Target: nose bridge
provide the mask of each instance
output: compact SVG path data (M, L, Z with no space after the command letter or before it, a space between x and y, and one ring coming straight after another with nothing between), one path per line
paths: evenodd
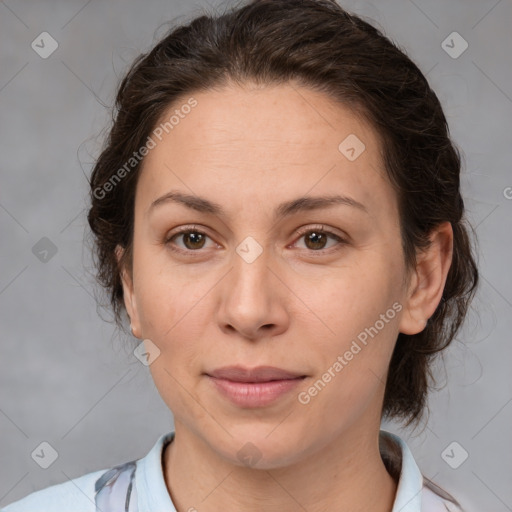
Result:
M247 237L234 250L232 260L232 269L223 285L219 320L223 328L230 326L245 336L256 337L262 326L273 326L275 330L279 324L282 328L286 322L283 305L279 304L279 300L273 280L271 253L270 249L265 249L252 237ZM262 330L267 332L267 328Z
M269 297L266 296L268 292L268 280L270 257L269 259L270 251L262 246L254 237L248 236L236 247L233 256L233 270L230 282L231 293L229 295L237 300L242 308L247 301L252 303L253 307L257 306L261 308L263 304Z

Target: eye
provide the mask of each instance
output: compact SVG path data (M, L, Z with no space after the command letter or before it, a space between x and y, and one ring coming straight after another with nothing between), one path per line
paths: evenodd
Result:
M193 227L184 227L166 238L165 244L170 246L171 249L179 252L196 251L205 248L207 240L211 240L207 234ZM175 243L175 241L181 239L182 246Z
M165 243L174 251L183 253L198 252L202 249L208 248L207 241L211 242L210 248L218 245L203 231L193 226L191 227L184 226L166 238ZM296 233L299 237L299 240L304 239L304 246L299 248L308 250L312 252L320 252L327 251L333 247L346 245L348 242L338 235L326 229L322 226L315 226L300 230ZM293 245L297 246L298 241ZM181 244L176 242L181 240Z
M325 230L323 226L316 227L310 227L297 233L300 237L299 240L304 239L304 248L316 252L327 250L337 245L341 247L347 243L344 239L328 230ZM329 239L333 242L329 246Z

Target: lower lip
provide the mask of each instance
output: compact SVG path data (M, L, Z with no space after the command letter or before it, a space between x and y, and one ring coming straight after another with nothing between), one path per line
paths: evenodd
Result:
M239 407L253 408L266 406L270 404L295 388L305 379L303 378L288 379L264 382L255 383L237 382L208 376L220 392L232 402Z

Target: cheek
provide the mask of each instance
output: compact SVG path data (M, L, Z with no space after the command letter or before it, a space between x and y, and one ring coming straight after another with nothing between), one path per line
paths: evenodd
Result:
M204 319L208 316L205 308L206 302L200 300L207 293L202 287L186 282L174 273L166 277L163 273L157 274L149 274L141 289L138 305L141 312L142 334L153 341L159 350L159 355L149 367L152 377L160 395L169 408L179 417L201 417L204 412L200 408L195 410L194 405L199 398L195 387L198 374L203 370L204 360ZM195 400L190 397L195 395Z
M374 394L383 388L390 359L397 338L399 313L402 308L400 301L401 297L397 287L401 279L400 270L386 255L379 256L374 252L368 251L357 263L340 270L309 294L308 305L313 313L309 321L305 319L304 327L315 342L313 348L307 350L317 363L316 368L318 372L315 389L306 390L305 400L322 395L317 404L324 403L325 408L334 407L338 404L345 404L350 410L362 408Z
M137 293L137 306L140 318L142 336L151 340L159 350L159 355L149 367L156 386L169 407L179 407L184 398L180 392L180 384L188 388L193 374L200 372L204 363L201 358L203 354L201 344L204 340L204 319L208 317L205 307L208 301L202 300L211 286L206 279L190 281L180 276L179 272L174 271L165 273L150 265L144 272L139 273L139 287Z
M377 410L371 404L378 408L384 393L387 371L397 334L397 322L394 308L390 305L383 309L387 323L378 316L366 322L359 321L359 325L354 325L353 319L346 317L346 323L339 322L336 337L332 337L330 342L324 337L323 347L316 347L315 352L317 374L301 389L302 393L298 397L300 404L305 406L304 412L310 415L321 417L324 425L335 430L341 425L356 419L367 410Z
M146 328L145 336L165 339L179 331L185 322L190 328L190 315L196 315L204 308L203 299L215 283L214 276L204 270L194 269L188 265L181 265L174 263L164 250L147 250L141 252L138 261L138 268L135 274L135 284L137 299L137 306L143 326Z
M358 254L358 259L342 268L338 268L317 280L316 285L301 283L297 286L297 296L306 297L306 302L311 314L311 320L315 325L324 340L339 340L335 347L340 350L348 339L354 339L360 332L374 324L392 305L396 301L401 299L399 284L401 280L400 268L385 254L379 254L374 251L368 250Z

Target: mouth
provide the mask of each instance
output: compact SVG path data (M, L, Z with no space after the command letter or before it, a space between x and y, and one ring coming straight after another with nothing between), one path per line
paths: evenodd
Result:
M222 396L238 407L245 408L254 408L267 406L283 397L299 385L307 376L303 374L274 367L264 366L250 369L239 366L231 366L217 369L205 374Z

